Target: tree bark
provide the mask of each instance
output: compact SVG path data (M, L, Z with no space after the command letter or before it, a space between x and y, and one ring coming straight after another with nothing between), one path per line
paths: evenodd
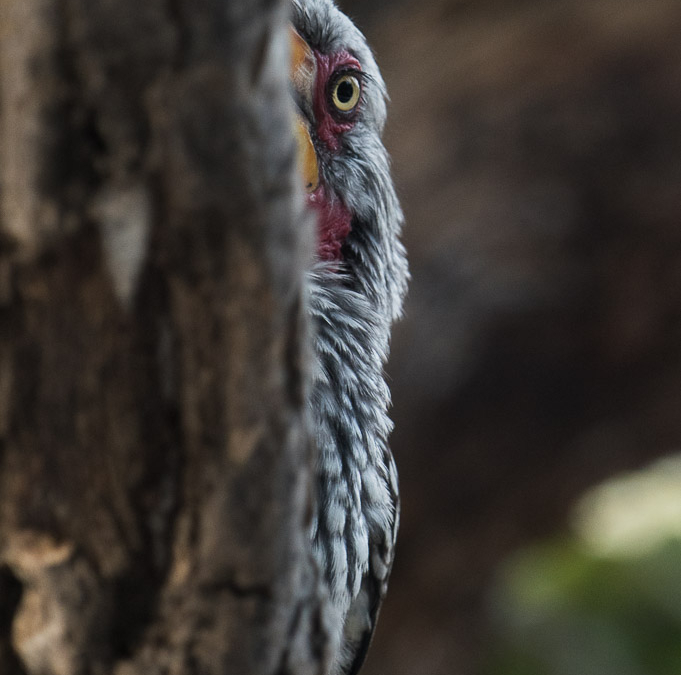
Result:
M320 673L327 656L316 573L307 545L311 461L304 412L307 335L303 286L305 213L294 188L294 154L287 97L286 4L265 0L0 0L0 672L7 675Z

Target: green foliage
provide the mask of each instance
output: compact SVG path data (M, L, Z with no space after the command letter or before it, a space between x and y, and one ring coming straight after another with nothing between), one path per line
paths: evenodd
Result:
M635 556L622 553L596 554L581 540L572 538L528 548L510 559L500 574L492 599L492 612L500 637L500 644L493 652L484 675L679 675L681 671L681 539L670 538L653 549Z

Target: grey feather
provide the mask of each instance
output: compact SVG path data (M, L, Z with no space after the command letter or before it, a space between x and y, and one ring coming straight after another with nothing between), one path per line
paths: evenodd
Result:
M314 549L325 577L336 618L333 639L340 649L331 675L356 673L363 662L390 573L399 517L397 473L387 440L392 427L387 412L391 400L383 369L388 355L391 323L400 315L408 278L406 255L399 238L403 219L390 174L389 159L381 139L386 117L386 90L377 65L363 35L330 0L293 0L294 25L311 46L325 54L345 49L358 59L366 76L360 113L355 126L344 135L340 150L332 153L322 146L316 148L323 181L340 197L353 214L353 228L344 245L343 267L318 264L310 275L310 305L315 325L315 364L310 406L314 422L317 451L317 505L312 534Z

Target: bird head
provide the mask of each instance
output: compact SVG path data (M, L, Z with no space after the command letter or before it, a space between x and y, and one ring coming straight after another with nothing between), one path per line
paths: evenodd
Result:
M407 276L405 257L399 238L402 216L390 175L388 157L381 140L386 114L386 91L376 63L363 35L331 0L294 0L291 39L291 84L295 103L299 166L308 203L318 218L318 258L332 270L342 270L364 295L369 298L392 319L399 313Z

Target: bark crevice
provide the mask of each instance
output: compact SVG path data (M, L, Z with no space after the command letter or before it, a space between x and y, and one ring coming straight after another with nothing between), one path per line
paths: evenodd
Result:
M300 299L303 293L301 201L294 193L294 163L285 60L273 57L285 42L285 3L208 0L190 7L177 0L120 0L0 0L11 12L10 28L27 40L0 44L0 170L12 179L3 182L0 240L4 242L0 287L0 361L0 592L0 664L0 672L15 675L182 675L239 672L270 674L296 632L295 675L315 675L322 669L317 645L325 642L323 626L299 619L322 610L306 534L311 468L304 405L308 330ZM11 69L13 49L34 68ZM29 109L31 124L19 112Z

